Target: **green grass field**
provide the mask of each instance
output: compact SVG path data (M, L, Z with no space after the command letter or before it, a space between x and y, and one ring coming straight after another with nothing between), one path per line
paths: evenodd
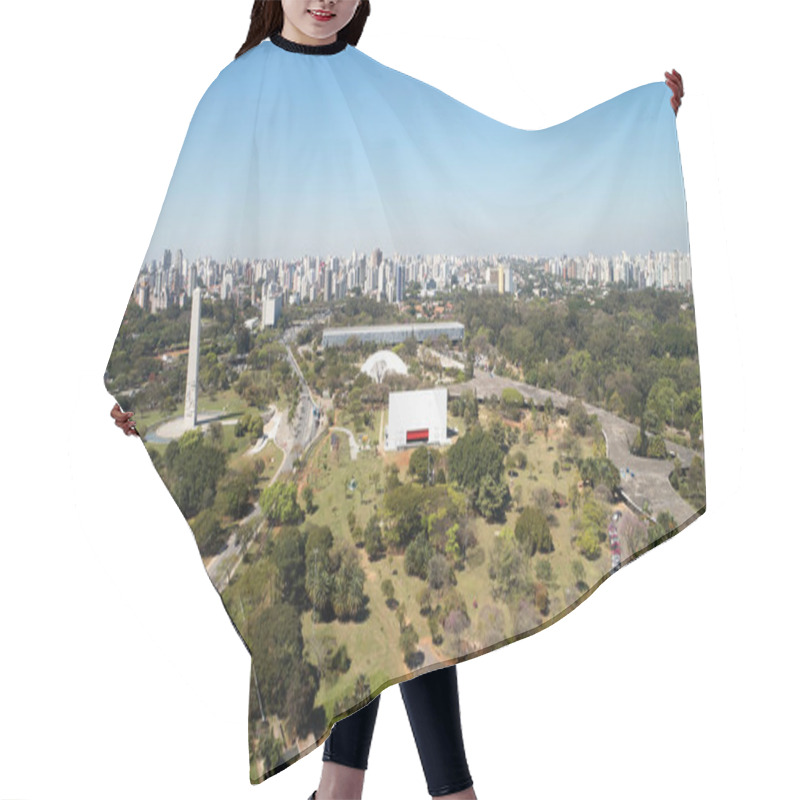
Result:
M366 577L365 591L369 598L370 619L365 623L342 622L314 623L310 612L303 616L304 637L333 635L338 643L346 643L350 657L370 676L373 693L381 680L394 679L409 672L399 653L399 625L394 610L387 607L380 585L387 576L393 581L397 603L405 603L407 619L414 627L428 649L446 661L453 653L431 646L427 617L420 613L416 597L424 582L405 574L403 557L388 555L372 563L363 549L359 552ZM371 514L381 511L384 467L394 461L400 468L400 479L406 482L409 451L378 456L372 451L363 451L352 462L347 437L338 433L339 447L333 447L330 432L324 436L309 459L304 479L314 490L315 512L306 518L311 523L330 526L335 540L352 541L347 516L352 509L360 526L365 526ZM550 607L544 620L561 611L577 597L571 562L578 558L583 562L588 586L593 586L610 568L609 556L604 546L598 559L591 561L581 556L571 539L577 534L577 519L570 507L548 509L555 550L552 554L535 554L530 569L534 579L536 563L544 558L550 561L553 577L548 584ZM524 451L529 465L514 477L506 476L512 496L519 486L522 506L534 504L534 492L542 488L567 496L571 485L579 480L576 467L553 474L553 464L558 458L558 444L567 429L564 421L552 422L547 441L541 432L534 433L526 446L521 440L510 451ZM471 521L484 558L482 563L456 572L459 589L472 619L474 636L480 610L490 599L489 559L496 536L505 527L513 529L520 512L513 505L504 523L491 523L478 516ZM322 685L317 701L332 710L337 699L352 690L357 675L348 673L332 685ZM514 635L509 610L502 602L496 602L505 617L504 637ZM582 457L592 452L592 439L588 436L580 440ZM488 425L494 412L481 408L481 423ZM463 421L457 418L450 421L451 427L463 428ZM355 480L355 491L347 488ZM381 414L375 415L377 429Z
M425 650L441 662L455 657L448 641L438 648L431 643L427 617L421 614L416 597L424 582L405 573L403 556L388 554L372 563L363 548L357 550L365 577L368 617L364 622L345 621L315 622L311 610L302 615L302 631L306 642L305 659L319 665L319 641L332 636L336 647L345 643L349 656L359 668L323 679L315 701L331 716L339 699L352 693L359 672L367 674L373 695L383 685L409 674L399 646L400 628L394 608L388 608L380 586L387 577L394 583L396 604L405 603L407 622L413 625ZM363 530L372 514L381 513L386 464L397 463L402 481L410 480L407 471L410 450L378 456L374 447L360 451L355 461L351 457L349 440L345 434L327 431L307 454L305 467L297 479L299 485L312 487L314 509L305 522L330 527L335 541L353 542L348 519L351 510ZM548 508L555 551L551 554L535 555L530 568L534 579L537 560L549 559L554 579L549 583L550 607L543 620L562 611L576 596L572 560L582 560L588 586L592 586L609 570L610 558L604 545L597 561L586 560L571 542L577 532L572 508ZM524 451L528 464L513 478L505 471L512 497L519 486L521 506L533 505L535 492L543 488L567 496L571 484L579 480L576 467L553 475L553 465L559 454L558 443L567 430L564 420L552 421L547 441L541 432L533 433L527 445L520 439L509 451ZM465 636L478 641L479 613L490 602L501 610L504 620L503 639L515 634L509 608L491 599L490 558L496 537L503 527L513 529L520 512L514 503L504 523L491 523L477 515L470 522L484 557L481 563L456 572L457 590L464 599L473 624ZM259 486L264 486L279 465L282 455L272 442L261 454L269 464ZM588 435L580 440L581 455L592 453L592 440ZM488 427L496 413L481 407L481 423ZM380 413L376 413L370 434L377 442ZM240 574L259 569L259 561L238 567ZM463 419L449 419L451 428L463 429ZM226 443L234 428L225 426Z
M382 484L383 461L371 451L362 451L355 462L351 460L348 436L339 432L334 432L339 444L336 448L332 447L332 433L325 434L315 449L305 472L303 483L310 485L314 493L315 513L306 519L318 525L329 525L335 537L343 536L352 542L347 521L348 512L352 509L355 513L359 525L364 526L370 517L380 506L379 488ZM348 487L354 479L356 488L351 492ZM377 484L374 477L381 478Z

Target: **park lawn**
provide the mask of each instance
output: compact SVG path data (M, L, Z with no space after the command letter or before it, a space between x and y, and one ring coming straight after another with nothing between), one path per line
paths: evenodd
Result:
M243 458L250 458L243 455L254 445L249 436L244 436L236 437L235 432L236 424L221 424L223 438L222 447L228 454L228 468L233 467L235 462L239 461Z
M328 719L332 716L337 702L346 695L351 695L359 675L363 672L369 680L371 693L373 697L382 686L408 672L401 659L394 656L398 651L399 626L394 616L380 599L384 613L375 613L372 597L369 605L371 615L367 623L333 621L329 623L313 623L309 611L302 616L302 634L305 642L309 642L316 632L320 635L333 635L336 640L336 647L344 643L352 663L347 673L339 676L335 683L321 682L314 704L324 706ZM308 648L303 659L315 664L312 653Z
M158 426L167 421L183 416L183 407L180 406L171 411L167 412L157 409L146 411L137 411L133 414L139 428L143 428L149 432L155 433Z
M311 610L302 615L303 640L308 641L316 634L334 636L337 648L340 644L345 644L350 658L357 668L353 667L333 684L323 682L317 695L316 702L324 706L328 715L332 715L337 701L352 692L359 674L363 672L368 677L373 695L390 681L395 681L409 672L399 652L400 627L394 611L387 606L380 587L383 575L378 565L386 561L369 564L365 551L360 549L361 565L366 575L364 591L369 598L367 606L368 616L365 622L343 621L335 619L330 622L313 622ZM305 658L314 663L312 653L307 651ZM392 567L386 566L386 574L390 574Z
M252 461L253 456L245 456L246 452L252 445L248 437L235 437L235 425L223 425L223 447L229 454L228 469L241 470L247 461ZM283 452L271 441L255 456L264 458L266 468L260 480L270 480L282 462ZM169 444L168 442L148 442L146 444L148 448L152 448L163 456Z
M368 436L369 446L378 447L382 440L381 423L383 417L384 427L388 418L388 408L376 409L373 413L372 420L372 424L369 428L365 428L364 433Z
M365 438L369 446L375 447L379 444L380 436L381 409L379 408L372 412L372 418L370 426L365 425L361 419L358 426L352 414L347 413L346 409L337 409L335 417L337 426L351 430L360 446L365 446ZM387 417L387 409L384 407L384 425Z
M237 416L243 413L248 407L247 402L232 388L225 390L219 390L212 392L198 391L198 413L209 412L216 412L224 415L224 418L229 418Z
M379 495L371 476L381 475L383 468L382 460L372 452L360 452L355 463L350 459L349 438L344 434L335 432L338 440L338 448L334 451L331 445L331 432L325 434L314 450L305 474L305 481L314 491L314 513L306 517L306 521L319 525L329 525L335 538L342 537L352 542L347 519L350 509L355 511L358 524L363 528L375 510L375 506L380 506ZM352 478L356 481L355 491L349 491L347 487Z
M255 444L249 436L235 437L235 425L229 425L223 424L224 444L226 450L229 454L228 459L228 469L241 470L252 465L255 460L260 457L264 460L266 473L266 468L274 455L274 451L270 451L271 446L278 449L271 440L256 454L248 453ZM232 452L227 449L233 445L236 450Z
M284 452L276 445L274 441L270 440L263 449L254 455L248 457L252 459L262 458L265 463L265 468L259 479L257 487L259 491L271 481L283 462L284 458Z
M573 510L568 506L560 509L551 508L549 512L557 523L550 526L555 548L554 553L534 556L532 565L534 577L536 564L540 560L546 558L550 560L555 586L549 586L551 615L560 612L568 604L563 591L576 583L571 564L577 558L583 563L586 575L585 581L589 587L594 586L610 569L610 555L603 535L601 543L601 553L596 560L587 560L571 542L571 537L578 534L578 529L573 529ZM521 449L528 457L528 468L521 470L518 478L508 478L512 493L517 483L523 488L523 505L532 504L534 490L543 486L550 491L554 489L566 497L572 484L580 479L576 465L571 465L571 469L562 469L557 478L551 469L557 458L557 445L567 428L558 426L554 431L552 425L547 442L542 433L534 433L530 445L517 444L512 450ZM579 437L582 458L592 452L592 440L590 436ZM508 524L513 528L519 515L516 511L508 514ZM603 504L609 516L618 505ZM579 506L576 520L580 520L581 510Z
M550 604L548 618L558 613L574 600L574 595L567 601L565 591L576 584L571 563L578 558L584 564L586 584L593 586L609 571L610 557L605 543L601 544L600 556L592 561L585 558L571 542L571 537L577 533L573 528L573 513L570 507L558 509L552 507L548 510L552 520L550 527L555 549L551 554L534 554L531 565L531 574L536 580L536 564L543 559L550 560L554 580L548 585ZM571 483L579 480L576 466L571 465L571 469L562 469L557 478L553 473L553 467L558 455L558 443L567 428L560 421L551 425L547 441L541 432L533 433L529 445L524 445L521 440L510 448L510 452L521 451L525 453L529 465L515 478L510 477L506 469L506 477L512 496L516 487L522 487L522 507L534 504L534 491L543 487L550 491L554 489L567 498ZM468 567L465 571L456 573L459 583L458 587L467 602L470 615L480 611L472 608L472 600L477 599L480 607L483 588L489 584L488 571L493 542L497 533L505 527L513 530L521 512L515 509L508 512L505 523L490 523L481 517L476 517L474 521L477 538L486 555L485 563L475 570ZM593 450L591 436L579 438L582 457ZM491 410L481 407L481 422L488 427L494 415ZM506 634L511 629L507 606L501 603L507 620ZM609 516L614 507L609 505L607 509Z
M361 549L362 566L367 576L365 591L370 598L370 619L365 623L340 622L318 623L315 629L333 634L339 643L346 643L351 658L358 659L369 676L373 693L378 689L377 674L389 675L391 679L409 673L399 655L398 640L400 632L395 612L387 607L380 586L385 577L392 578L397 603L405 602L407 619L422 639L429 636L428 619L420 613L416 597L424 582L406 575L402 556L389 556L372 563ZM351 461L348 440L340 433L338 451L333 451L329 432L314 451L307 470L307 478L314 491L315 512L306 519L311 523L330 526L335 540L352 541L347 520L348 511L354 509L359 525L363 526L383 501L370 476L377 473L381 477L386 464L402 462L401 477L406 479L407 458L398 460L394 453L382 458L368 452L361 452L355 462ZM571 508L551 509L550 513L555 522L551 527L555 548L553 553L533 556L530 573L536 578L535 567L540 559L550 560L554 578L549 586L550 608L545 620L559 613L569 604L564 591L575 584L571 561L579 559L583 562L588 586L594 586L609 570L607 547L603 544L600 557L594 561L586 560L571 543L573 514ZM558 455L557 445L566 428L558 423L551 425L547 441L542 432L534 433L528 446L519 442L510 449L524 451L529 465L515 478L506 477L511 491L518 485L522 488L522 506L533 504L533 492L541 487L567 495L570 485L578 479L576 468L561 471L557 477L551 471ZM478 543L485 555L483 563L456 573L458 590L465 600L473 625L477 625L481 607L491 601L489 567L494 539L503 527L514 528L520 511L508 512L505 523L490 523L481 517L474 518L473 523ZM320 690L318 700L331 710L337 698L351 691L356 675L348 675L346 680ZM505 604L497 602L505 617L504 636L513 635L511 614ZM591 452L591 437L580 440L582 453ZM304 633L311 635L311 612L304 616ZM482 422L488 426L494 413L481 408ZM353 478L357 483L356 491L349 492L346 485ZM443 659L451 657L444 647L437 649ZM402 451L400 455L408 456L410 451Z
M213 412L218 413L224 412L224 418L236 417L244 412L248 408L247 403L232 389L222 391L217 391L213 396L205 392L198 392L198 414ZM134 418L141 423L142 427L154 432L157 427L164 422L183 416L183 409L182 404L173 410L166 413L159 409L135 412Z
M335 636L337 643L345 643L350 657L369 678L373 694L383 685L409 673L399 653L400 630L395 611L387 607L381 588L384 577L393 577L399 602L403 600L402 584L415 581L404 575L402 557L388 557L370 563L365 550L359 549L361 565L365 573L365 593L369 597L367 621L360 623L336 620L326 623L313 623L311 611L303 615L303 638L311 636L314 630ZM383 469L383 460L370 452L361 452L354 463L350 457L349 442L346 436L339 434L339 447L334 451L331 446L331 434L327 433L315 449L306 472L306 480L314 491L315 512L306 517L306 523L330 526L335 541L353 542L346 516L354 509L359 525L364 526L379 504L378 493L370 477ZM337 700L352 691L358 673L348 673L331 686L322 686L316 700L331 714ZM413 613L415 604L410 597L405 601L410 617ZM356 479L357 487L353 492L347 490L347 483ZM422 636L427 630L427 623L423 631L418 625L417 630ZM398 570L398 576L390 575L393 568Z

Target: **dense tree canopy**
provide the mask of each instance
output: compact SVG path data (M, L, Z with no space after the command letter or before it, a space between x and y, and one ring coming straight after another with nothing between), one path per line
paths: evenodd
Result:
M525 508L515 524L515 535L519 544L527 555L532 556L538 552L550 553L553 549L553 541L546 514L539 506Z
M285 527L274 537L272 550L270 558L278 570L281 588L281 595L284 602L289 603L299 609L303 609L306 604L306 556L304 539L299 529L295 527Z
M498 354L521 369L527 383L545 388L554 389L605 407L635 422L644 403L654 412L657 425L666 421L689 431L694 423L693 441L698 441L702 431L701 422L694 417L698 410L699 376L695 323L691 298L682 293L657 290L651 287L634 290L612 287L603 295L596 296L592 304L585 298L572 297L565 301L527 296L523 303L505 295L498 296L463 294L459 296L460 316L470 334L467 344L478 353Z
M241 519L251 507L251 495L256 487L257 475L255 468L249 467L240 471L231 470L226 473L218 484L215 504L221 513L234 519Z
M423 484L434 482L435 470L438 459L438 454L430 448L422 446L416 448L412 453L410 458L408 471L410 476L415 480Z
M620 476L619 469L607 458L588 458L580 461L579 470L581 479L595 487L601 485L605 485L609 490L613 492L618 490L620 486Z
M171 441L166 449L163 461L165 472L163 477L170 492L187 520L203 509L211 506L215 499L217 483L225 473L227 460L225 452L213 445L206 442L202 430L197 428L185 432L178 440Z
M496 480L488 473L481 478L475 505L480 514L490 521L502 521L511 500L509 489L503 478Z
M680 460L676 460L676 467L670 475L669 479L674 488L696 509L703 507L706 503L705 472L703 459L698 456L694 456L689 467L684 469L680 464Z
M388 518L393 524L386 532L385 538L388 543L398 548L405 548L416 535L424 530L423 521L420 508L425 492L421 487L410 484L403 484L386 493L384 500L384 510Z
M510 604L523 597L531 595L533 591L533 579L530 572L530 561L515 539L512 534L499 536L494 540L490 556L489 576L493 583L492 594L494 599L501 599L505 602Z
M284 602L265 608L251 619L246 626L246 636L252 656L258 682L267 713L285 716L287 700L292 690L292 675L301 664L304 645L300 615L294 607Z
M286 481L277 481L270 486L265 487L260 498L260 506L267 519L274 524L281 524L296 523L302 521L304 514L297 500L297 487L294 483Z
M496 483L500 483L502 475L504 455L492 436L479 427L475 427L461 437L450 449L448 456L448 467L450 478L463 488L478 492L484 476L489 476Z
M366 577L364 572L359 563L358 550L351 544L342 543L333 549L332 560L334 571L331 601L335 615L341 619L351 619L357 616L364 606L364 585Z

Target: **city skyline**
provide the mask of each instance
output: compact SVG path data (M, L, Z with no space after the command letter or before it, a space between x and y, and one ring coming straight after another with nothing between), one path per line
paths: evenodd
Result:
M377 247L369 253L352 252L348 257L333 255L324 259L308 255L287 262L282 259L230 260L222 262L208 257L195 262L185 258L182 249L165 251L162 257L142 266L133 291L137 304L153 311L184 302L179 299L194 290L199 278L207 289L223 299L244 288L253 291L260 282L261 305L279 296L292 303L330 303L355 293L393 303L406 301L409 284L418 284L420 297L433 297L456 289L482 293L493 292L515 294L542 274L561 280L581 281L585 285L603 286L624 283L628 288L691 289L691 256L676 250L631 254L623 252L608 256L590 254L586 257L565 255L555 258L509 258L497 257L468 259L439 256L432 258L396 254L388 258Z

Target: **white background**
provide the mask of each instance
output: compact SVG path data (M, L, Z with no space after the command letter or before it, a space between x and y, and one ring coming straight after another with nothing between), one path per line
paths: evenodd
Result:
M531 130L554 125L677 67L687 92L678 119L693 265L705 426L708 512L689 528L617 573L573 613L539 634L458 666L464 738L479 798L780 798L796 796L797 630L796 406L798 250L790 234L797 221L796 99L788 55L795 40L788 2L582 2L376 0L360 48L381 62L420 78L501 121ZM3 510L0 549L0 799L177 797L305 799L318 784L322 747L263 784L250 786L247 743L249 658L201 564L190 530L139 443L114 427L102 376L134 279L151 236L192 113L203 92L245 40L251 0L140 0L134 3L44 1L2 6L2 178ZM398 687L383 691L364 795L367 800L428 797Z

